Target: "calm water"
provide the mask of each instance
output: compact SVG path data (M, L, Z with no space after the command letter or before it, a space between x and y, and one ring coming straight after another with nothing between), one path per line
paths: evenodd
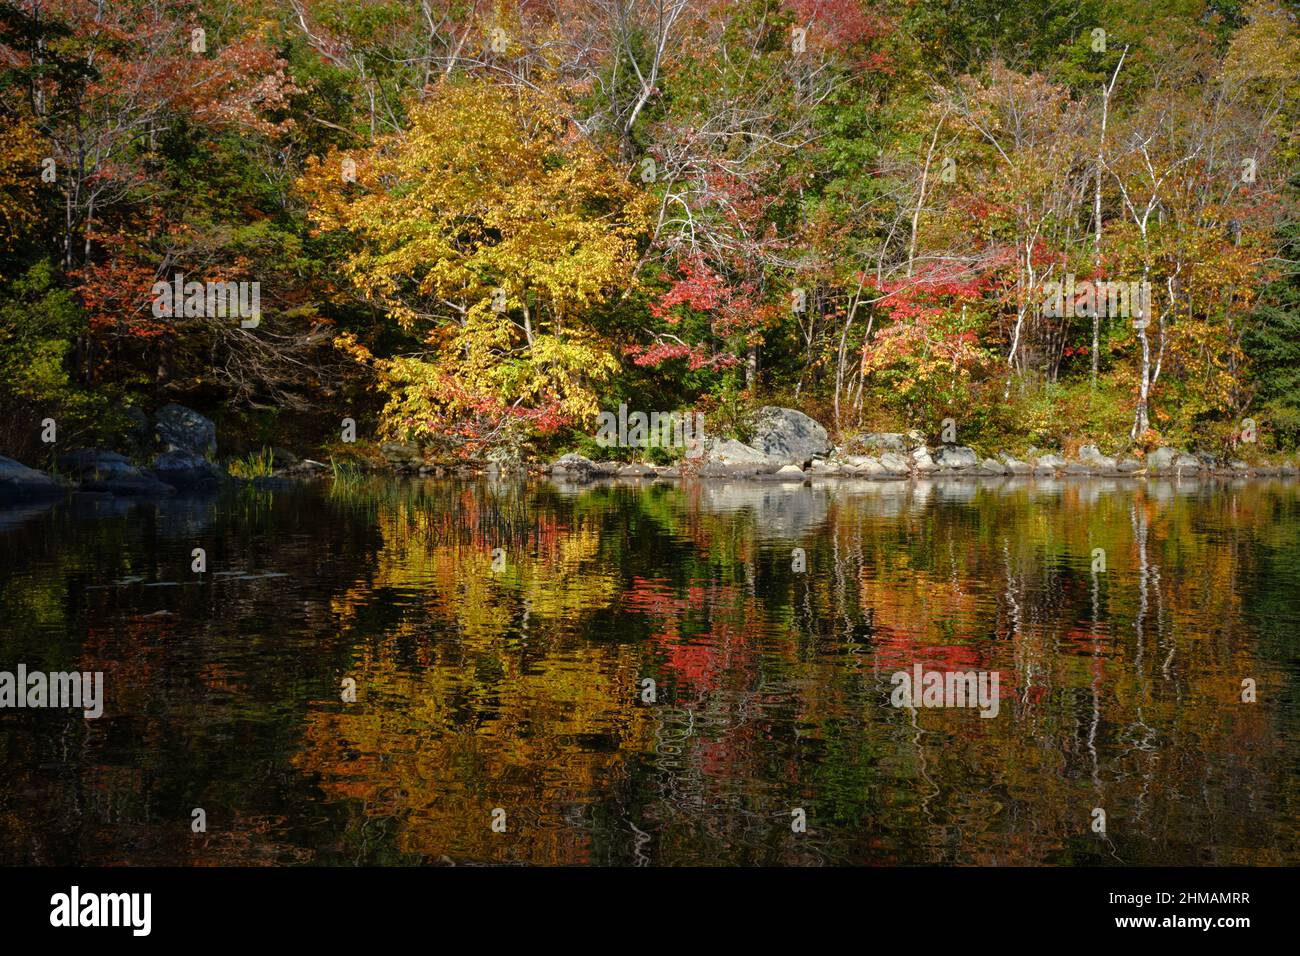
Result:
M392 481L153 502L87 501L0 511L0 670L103 670L107 704L99 721L65 710L0 710L0 863L71 864L1294 864L1299 862L1300 490L1295 483L1085 482L723 484L582 489L552 485ZM990 720L971 709L895 709L889 675L918 663L929 669L998 671L1001 710ZM190 572L192 548L206 548L208 573ZM206 809L207 833L190 832L193 808ZM1241 703L1242 679L1256 681L1258 703ZM1107 812L1106 835L1091 832L1094 807ZM806 811L807 833L791 832L792 809ZM356 680L356 702L340 701L343 679ZM656 703L641 701L643 678L656 681ZM493 808L506 810L506 833L491 830ZM792 549L805 549L807 571L792 570ZM1093 573L1094 548L1104 549L1105 572Z

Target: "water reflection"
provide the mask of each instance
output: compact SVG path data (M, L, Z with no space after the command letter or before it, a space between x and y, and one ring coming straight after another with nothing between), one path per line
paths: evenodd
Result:
M0 711L0 863L1043 864L1294 864L1297 860L1297 715L1294 660L1300 612L1300 497L1293 483L1120 481L617 483L580 489L544 483L371 482L149 502L103 499L0 512L0 668L104 670L106 716L93 722L66 711ZM890 674L918 663L929 669L999 671L1000 712L892 708ZM190 572L191 548L206 548L208 574ZM206 809L208 833L190 832L194 807ZM1105 837L1089 830L1095 806L1107 813ZM1244 678L1257 682L1258 703L1240 702ZM793 809L806 810L808 833L791 832ZM339 700L343 678L356 680L356 702ZM491 829L493 809L506 810L506 832Z

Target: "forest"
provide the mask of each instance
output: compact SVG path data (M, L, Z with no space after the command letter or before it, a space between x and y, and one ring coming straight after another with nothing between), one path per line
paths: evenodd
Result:
M1253 0L959 0L16 0L0 4L0 453L37 466L52 460L41 423L57 421L60 447L120 447L133 416L174 401L214 418L227 456L279 445L322 456L363 456L380 440L412 441L446 461L519 460L594 447L599 417L621 407L704 416L709 433L744 438L752 410L765 403L801 408L842 440L868 430L937 433L946 418L973 447L1073 449L1092 441L1111 454L1169 445L1243 457L1291 454L1300 444L1300 6ZM357 442L340 441L343 420L355 422Z

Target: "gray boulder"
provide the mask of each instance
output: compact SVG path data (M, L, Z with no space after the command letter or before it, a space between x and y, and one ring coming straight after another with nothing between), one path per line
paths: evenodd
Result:
M1116 469L1120 474L1131 474L1141 470L1143 466L1142 462L1136 459L1130 458L1121 459L1117 464Z
M1146 466L1148 471L1154 473L1164 473L1172 470L1173 464L1178 455L1174 449L1163 447L1152 450L1146 457Z
M907 437L900 433L867 433L857 437L856 443L867 449L878 451L891 451L903 453L908 450Z
M214 423L196 411L171 402L159 409L154 416L155 432L167 451L176 450L187 451L200 456L212 456L217 452L216 431Z
M938 449L937 453L933 456L936 464L941 468L953 468L957 469L977 466L979 461L977 454L972 448L956 445L944 445Z
M897 476L907 476L910 472L909 460L896 452L887 452L880 456L879 462L883 470L883 474Z
M713 439L706 442L703 452L703 460L697 473L702 477L708 478L731 477L747 477L776 471L784 462L772 457L757 449L733 439Z
M832 447L826 429L804 413L793 409L770 406L764 406L758 410L755 420L753 447L773 459L779 464L796 464L801 466L815 457L824 457L830 454Z
M1007 473L1015 475L1027 475L1033 472L1034 466L1028 462L1020 460L1006 452L1000 452L997 459L1002 463Z
M158 496L174 494L175 488L138 468L121 454L100 450L77 450L60 455L57 460L60 469L77 480L82 491L110 493L121 496Z
M0 502L52 498L59 497L66 493L67 488L56 479L45 473L28 467L12 459L0 455Z
M563 480L586 482L592 480L598 472L598 468L590 459L575 453L567 453L553 463L551 470L552 475Z
M992 458L985 458L981 464L981 470L993 475L1005 475L1011 473L1010 469L1002 462Z
M185 451L175 450L163 453L156 458L150 470L157 479L178 489L194 489L215 487L227 481L229 477L222 468L202 457Z
M424 457L418 445L410 442L385 442L380 445L380 454L390 466L400 469L416 470L424 463Z
M617 473L618 477L627 478L639 478L654 477L657 473L654 468L644 464L638 463L633 463L622 466Z
M1095 473L1106 474L1113 474L1117 469L1118 463L1115 458L1103 455L1096 445L1083 445L1079 452L1079 462Z
M1048 453L1037 457L1035 474L1039 473L1037 469L1043 469L1060 470L1064 469L1067 463L1063 457L1052 453Z
M939 466L935 462L926 446L920 445L911 452L911 468L918 474L930 474L939 470Z

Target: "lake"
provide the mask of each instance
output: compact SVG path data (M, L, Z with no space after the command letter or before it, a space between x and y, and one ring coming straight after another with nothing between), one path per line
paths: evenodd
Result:
M1300 861L1300 664L1300 484L1282 481L996 480L551 484L365 479L165 500L85 499L0 510L0 670L103 672L104 714L95 720L67 708L0 709L0 864L1127 865L1293 865ZM895 673L997 674L996 714L968 706L895 706Z

